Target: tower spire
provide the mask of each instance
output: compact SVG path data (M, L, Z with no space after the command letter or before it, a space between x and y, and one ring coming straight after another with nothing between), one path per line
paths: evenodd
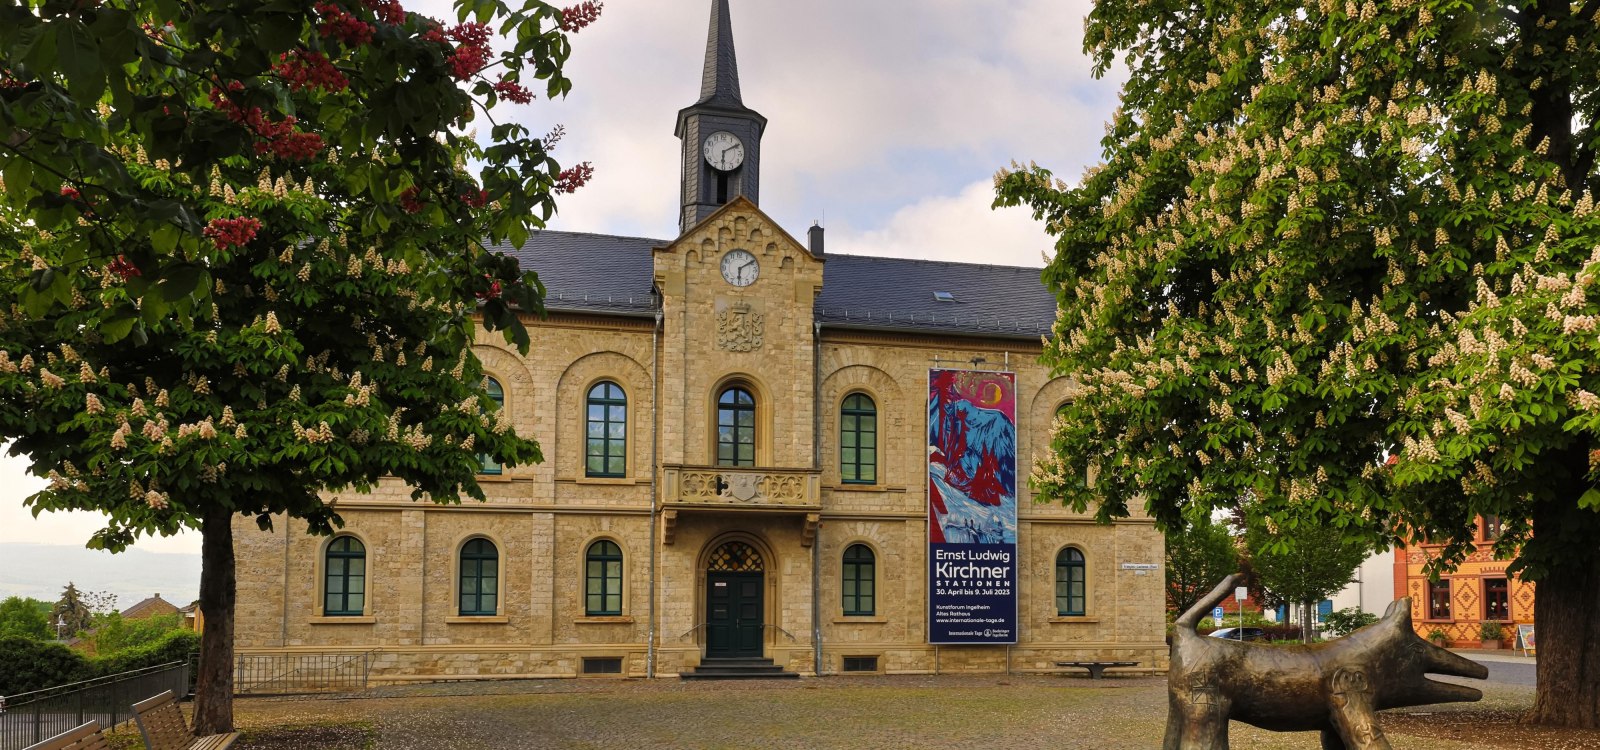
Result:
M728 0L713 0L709 28L700 99L697 103L737 108L743 108L741 96Z

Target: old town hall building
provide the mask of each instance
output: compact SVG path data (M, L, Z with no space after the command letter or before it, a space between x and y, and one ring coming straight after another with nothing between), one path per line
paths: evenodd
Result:
M676 115L682 158L679 236L664 240L544 230L513 252L547 284L549 317L530 321L533 343L526 358L487 334L476 349L519 433L538 439L547 460L539 465L482 469L487 502L445 506L416 502L398 485L339 502L346 526L333 537L311 536L296 522L263 533L246 518L235 529L239 565L236 644L242 661L270 654L369 654L373 681L608 675L677 677L718 659L795 674L1053 671L1059 660L1125 660L1164 670L1162 538L1146 517L1099 526L1088 516L1033 502L1026 480L1032 457L1048 450L1050 422L1072 387L1036 361L1057 309L1037 269L827 254L820 226L796 237L759 210L762 137L768 121L741 101L727 0L714 0L700 99ZM1017 615L1014 645L935 645L929 635L929 370L936 367L1013 372L1015 381Z

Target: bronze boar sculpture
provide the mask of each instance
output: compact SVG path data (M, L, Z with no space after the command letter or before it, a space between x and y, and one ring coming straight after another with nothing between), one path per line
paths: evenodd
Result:
M1392 747L1379 726L1377 711L1389 708L1481 699L1482 693L1474 688L1426 679L1428 673L1485 679L1488 668L1424 641L1413 631L1409 598L1394 601L1379 622L1327 643L1287 646L1257 644L1200 636L1194 628L1203 616L1233 590L1241 575L1230 576L1176 620L1171 646L1169 677L1169 714L1163 750L1227 750L1230 719L1274 731L1320 731L1324 750L1388 750Z

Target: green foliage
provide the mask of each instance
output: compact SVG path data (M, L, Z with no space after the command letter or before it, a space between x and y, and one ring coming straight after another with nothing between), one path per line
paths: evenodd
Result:
M118 612L96 618L95 628L91 637L95 645L95 652L103 656L127 649L143 646L161 640L170 633L181 629L181 614L164 615L132 620L125 619Z
M1485 621L1480 624L1480 635L1481 639L1486 641L1493 640L1497 641L1503 638L1503 629L1501 624L1497 622Z
M0 637L0 695L13 695L86 679L93 676L93 667L80 653L58 643L14 636Z
M1442 628L1436 627L1430 630L1427 635L1428 640L1435 642L1437 644L1442 644L1446 641L1448 637L1445 631Z
M35 640L49 640L54 634L46 619L50 604L38 600L13 596L0 601L0 638L19 637Z
M178 661L186 661L190 655L198 651L200 637L192 631L179 629L165 632L152 640L109 653L101 653L92 662L96 673L101 675L112 674Z
M1364 545L1344 543L1338 529L1305 525L1292 528L1251 527L1245 535L1247 545L1252 551L1252 565L1263 603L1282 603L1294 605L1313 604L1331 596L1353 580L1355 571L1365 559L1370 549Z
M1120 60L1129 76L1103 144L1106 162L1069 187L1042 167L1019 168L1001 179L997 204L1030 206L1059 241L1044 280L1057 290L1063 315L1044 357L1084 386L1061 415L1053 459L1040 464L1032 480L1040 495L1117 518L1141 502L1165 529L1250 496L1263 518L1327 526L1363 544L1425 539L1444 545L1434 569L1447 569L1471 554L1477 515L1505 518L1507 531L1494 546L1531 580L1600 560L1600 491L1594 491L1590 452L1600 436L1600 316L1596 149L1600 141L1600 50L1587 44L1595 3L1481 3L1440 0L1388 4L1323 2L1170 4L1107 0L1096 4L1087 21L1086 48L1101 73Z
M1363 627L1373 624L1378 621L1378 617L1357 607L1351 607L1334 611L1325 616L1324 622L1328 631L1333 634L1341 636L1347 635Z
M61 597L52 608L49 615L49 623L52 628L59 627L62 634L71 635L87 630L92 627L93 612L86 602L86 597L77 590L74 583L70 582L64 589Z
M1206 517L1198 522L1186 523L1180 528L1168 528L1165 539L1167 605L1169 610L1180 613L1188 609L1227 576L1239 571L1240 560L1235 538L1226 525L1217 523Z

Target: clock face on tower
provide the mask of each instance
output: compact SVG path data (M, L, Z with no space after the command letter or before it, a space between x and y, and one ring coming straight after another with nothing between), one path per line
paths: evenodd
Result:
M717 131L706 138L703 148L704 158L711 167L724 172L733 170L742 164L745 156L743 143L734 135L726 131Z
M756 281L759 274L759 264L757 259L746 250L737 249L729 252L723 256L720 265L722 275L727 282L735 286L742 287L748 286Z

